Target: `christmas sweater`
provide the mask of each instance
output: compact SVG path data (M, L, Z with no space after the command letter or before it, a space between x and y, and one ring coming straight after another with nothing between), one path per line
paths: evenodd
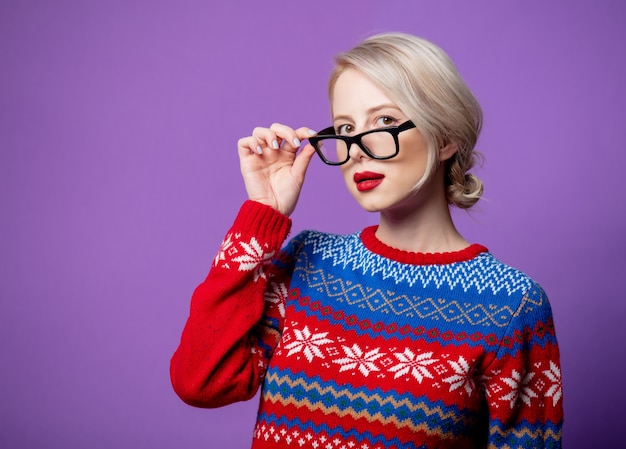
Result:
M374 226L348 237L309 231L297 235L281 250L292 223L286 216L258 203L247 200L223 242L206 279L193 293L190 313L171 363L171 378L175 391L187 404L214 408L253 397L261 386L261 399L251 448L381 449L400 448L561 448L562 391L558 349L550 306L544 290L527 276L495 259L484 247L475 244L459 252L426 254L405 252L387 246L376 238Z

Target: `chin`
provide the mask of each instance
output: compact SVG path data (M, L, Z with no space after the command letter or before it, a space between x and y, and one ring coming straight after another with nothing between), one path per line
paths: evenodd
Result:
M375 213L382 212L390 206L389 204L382 204L374 199L372 198L363 198L362 193L361 195L358 191L354 196L355 199L362 209L363 209L367 212Z
M357 202L365 211L373 213L379 213L388 212L398 216L410 215L421 208L422 202L415 192L410 193L407 197L401 198L388 195L365 196L357 192L353 195Z
M384 210L378 207L362 205L360 206L367 212L374 213L378 213Z

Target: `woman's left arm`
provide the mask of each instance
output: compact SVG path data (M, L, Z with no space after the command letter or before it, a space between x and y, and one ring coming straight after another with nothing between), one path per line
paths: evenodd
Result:
M561 432L563 420L562 389L559 351L554 328L551 308L545 293L539 285L533 283L525 294L502 339L496 356L486 368L483 379L489 412L489 425L488 448L530 447L539 449L546 448L561 449Z

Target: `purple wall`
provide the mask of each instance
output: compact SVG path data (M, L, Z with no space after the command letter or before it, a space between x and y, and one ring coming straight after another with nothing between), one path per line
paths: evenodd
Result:
M450 53L484 107L486 120L479 146L488 161L479 174L486 183L486 199L473 214L457 213L459 226L469 239L487 245L499 258L527 272L541 283L551 297L562 354L566 415L566 448L613 447L624 441L625 303L626 248L623 167L626 163L624 124L626 117L626 5L620 1L368 1L267 2L0 0L0 448L249 448L256 405L255 400L212 411L185 406L169 387L168 364L184 323L192 290L203 277L245 194L238 173L236 140L256 126L278 121L297 126L324 127L329 121L325 82L335 54L375 31L399 30L431 38ZM306 227L350 233L376 220L358 209L345 191L339 172L314 161L294 221L294 233Z

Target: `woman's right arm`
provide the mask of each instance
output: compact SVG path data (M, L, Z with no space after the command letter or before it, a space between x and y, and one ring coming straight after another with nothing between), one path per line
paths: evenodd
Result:
M288 216L294 209L313 150L308 144L296 157L300 139L309 135L306 128L295 131L280 124L269 128L256 128L252 136L240 140L238 145L242 173L249 198L244 204L225 239L205 281L197 287L192 297L190 313L182 334L180 344L172 358L170 368L171 379L175 391L187 404L203 407L216 407L253 397L262 381L270 357L279 340L284 310L284 302L291 274L291 260L279 250L289 231L291 222Z
M192 297L189 316L182 333L180 343L171 360L170 373L174 391L188 404L201 407L216 407L251 398L256 392L263 378L269 358L279 339L285 297L291 273L290 264L280 252L280 247L290 229L290 220L275 210L255 202L247 201L243 205L232 227L224 240L207 277L196 289Z

